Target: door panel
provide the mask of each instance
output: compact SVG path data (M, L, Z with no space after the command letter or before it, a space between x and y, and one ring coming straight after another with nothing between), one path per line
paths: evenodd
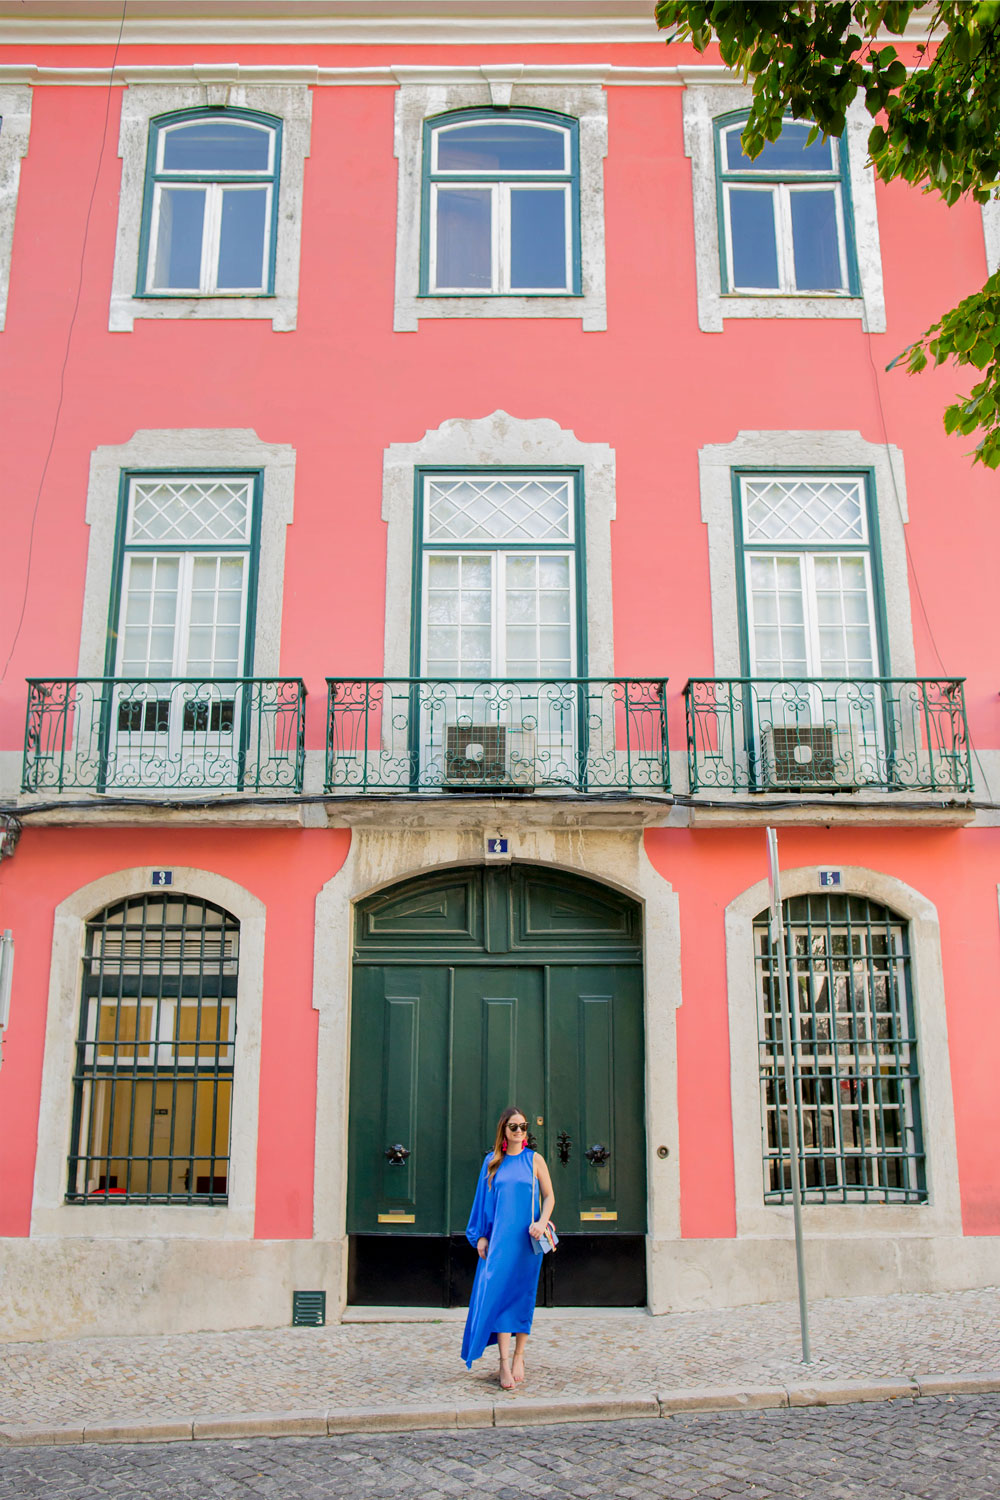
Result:
M643 1112L643 1032L641 969L624 966L551 966L550 971L550 1095L546 1158L552 1170L560 1234L599 1232L594 1227L606 1224L610 1232L644 1234L646 1227L645 1139ZM607 1152L607 1160L590 1162L585 1154L594 1147ZM569 1137L560 1152L560 1135Z
M389 1230L438 1234L444 1232L447 1181L446 1153L441 1146L447 1111L447 1067L451 970L443 967L378 967L356 970L352 1027L348 1223L349 1233L373 1232L385 1225ZM392 1162L385 1152L398 1145L410 1154Z
M451 1232L463 1232L484 1153L493 1146L497 1118L508 1105L515 1102L532 1124L544 1107L544 1019L542 969L534 967L474 967L455 970L454 1051L455 1064L452 1077Z

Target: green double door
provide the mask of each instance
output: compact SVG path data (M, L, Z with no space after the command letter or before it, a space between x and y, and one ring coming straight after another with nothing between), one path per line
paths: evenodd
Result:
M498 1116L510 1102L525 1110L534 1143L549 1163L556 1194L560 1252L546 1262L541 1299L559 1305L634 1305L645 1301L644 1238L646 1226L641 937L635 904L604 888L557 872L506 866L446 872L385 892L358 912L352 1016L349 1186L350 1300L363 1303L450 1305L465 1302L476 1262L463 1233L483 1155L492 1145Z

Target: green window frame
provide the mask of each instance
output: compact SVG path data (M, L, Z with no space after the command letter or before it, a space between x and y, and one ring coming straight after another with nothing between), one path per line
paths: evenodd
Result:
M105 677L116 677L121 660L120 639L124 625L122 614L126 601L126 576L133 559L172 557L183 559L212 556L243 559L243 611L239 659L229 677L252 675L256 621L256 597L259 563L263 470L256 469L185 468L149 469L123 471L121 475L105 668ZM229 494L238 502L241 490L246 497L246 518L227 529L218 525L212 535L210 510L223 511ZM136 499L141 487L146 491L150 520L140 529L134 525ZM169 495L176 496L175 516L169 516ZM164 513L159 521L154 513L159 503ZM172 671L154 675L168 679L176 674ZM157 502L157 490L164 491L164 502ZM160 539L150 535L159 525Z
M586 634L583 470L576 467L540 467L531 465L517 468L506 466L461 467L439 466L418 469L415 475L413 604L411 642L411 674L416 677L423 674L427 617L427 564L430 556L499 556L571 554L572 560L570 571L572 644L572 671L565 676L586 676L587 648ZM466 478L476 482L498 480L512 491L505 503L512 509L521 483L530 486L534 479L562 481L570 487L565 534L553 539L521 535L508 540L473 534L467 538L450 539L431 533L428 521L428 486L438 479L446 483ZM483 675L504 677L503 671ZM494 618L490 624L495 631L498 625ZM502 646L499 652L506 658L507 652Z
M472 109L436 116L424 121L422 161L420 295L470 297L581 296L579 125L573 117L536 109Z
M159 892L127 898L97 913L86 925L66 1201L73 1204L151 1203L225 1205L228 1200L240 929L238 920L218 905L179 893Z
M920 1204L927 1200L916 1029L910 970L910 941L907 921L874 900L854 895L811 894L784 901L795 1102L800 1121L801 1187L806 1203ZM755 919L753 932L758 1008L760 1089L765 1203L781 1204L792 1200L777 955L766 911Z
M252 110L206 108L161 114L150 121L136 295L140 297L265 297L274 295L282 126L280 118Z
M811 123L786 117L780 137L752 161L743 154L740 139L749 114L745 110L716 117L714 127L721 290L725 294L756 296L855 297L860 295L846 135L807 141L814 128Z
M762 673L757 670L759 652L755 650L753 609L750 571L754 558L804 559L807 571L814 572L813 558L861 559L868 593L867 628L870 637L873 670L864 676L884 677L890 672L886 618L873 473L868 469L774 467L770 468L738 468L732 473L738 604L741 623L741 666L744 677L781 678L782 672ZM788 675L799 677L820 677L824 651L820 634L824 627L816 601L819 589L813 578L803 578L807 620L806 670ZM780 509L796 486L803 492L799 503L805 513L811 503L815 508L812 530L798 539L788 536L792 519L781 520ZM774 510L778 520L772 537L762 534L764 528L754 528L750 514L753 494L764 497L772 484L776 490ZM835 525L837 509L850 511L840 526Z

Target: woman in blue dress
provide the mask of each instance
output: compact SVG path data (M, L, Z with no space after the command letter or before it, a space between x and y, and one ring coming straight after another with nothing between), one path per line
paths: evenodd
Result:
M511 1105L499 1118L494 1149L484 1161L465 1234L479 1256L462 1346L462 1356L468 1367L494 1342L499 1352L499 1384L507 1391L524 1381L524 1350L532 1325L542 1255L536 1252L532 1241L541 1239L553 1211L554 1197L549 1169L540 1154L526 1147L527 1121L522 1111ZM513 1361L510 1356L510 1335L516 1336Z

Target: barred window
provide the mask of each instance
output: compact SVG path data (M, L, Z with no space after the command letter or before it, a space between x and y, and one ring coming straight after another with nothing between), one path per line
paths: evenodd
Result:
M156 894L130 898L101 912L87 923L67 1199L72 1202L149 1202L225 1204L228 1190L239 939L239 923L214 904L181 895Z
M927 1199L920 1117L918 1060L910 980L907 924L884 906L859 896L808 895L785 901L794 1080L801 1114L802 1190L805 1201L828 1203L867 1202L919 1203ZM783 1044L776 954L771 945L767 913L754 922L759 1023L765 1202L790 1202L791 1186L782 1048Z

